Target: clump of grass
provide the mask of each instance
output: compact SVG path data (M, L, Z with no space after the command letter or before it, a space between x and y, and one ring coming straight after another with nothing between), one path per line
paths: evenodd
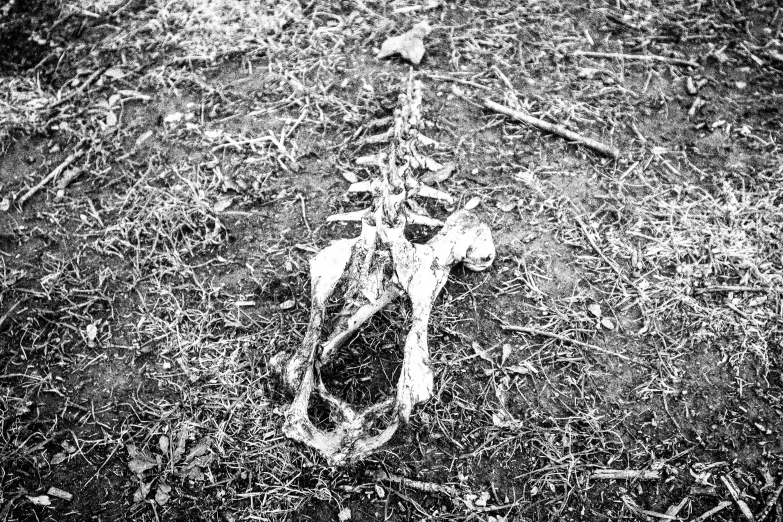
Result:
M213 208L216 180L208 178L197 166L179 171L162 171L155 175L144 174L125 194L114 202L112 213L116 216L106 229L98 244L103 251L123 257L131 254L134 266L141 272L147 267L168 267L171 273L188 266L188 262L197 256L208 254L211 247L222 244L225 240L225 229Z
M280 321L270 319L263 330L249 333L226 326L233 312L220 288L203 281L186 291L174 291L166 286L157 287L142 305L142 318L136 329L139 339L138 350L154 354L149 377L174 394L175 403L146 404L144 410L161 420L156 423L145 422L133 436L140 448L155 448L158 438L190 425L193 441L209 436L211 441L210 454L214 456L207 469L215 475L206 476L207 484L219 482L218 490L263 512L283 514L294 511L301 500L301 493L290 486L301 473L292 444L278 432L279 413L273 385L264 364L278 347L275 340L279 333ZM205 487L204 479L194 482L194 487ZM155 471L145 476L145 480L152 480Z
M775 236L783 223L775 209L781 198L781 189L769 189L770 183L780 184L780 174L771 173L768 183L742 187L721 178L713 180L712 191L693 183L685 183L673 188L666 186L634 202L625 202L626 208L634 210L623 217L627 226L608 230L607 239L616 257L627 260L633 272L639 274L637 281L655 314L648 319L655 322L648 330L670 332L680 329L691 331L689 344L715 348L727 354L734 363L740 364L752 353L763 368L768 368L770 347L768 333L773 330L774 299L769 299L783 281L783 269Z

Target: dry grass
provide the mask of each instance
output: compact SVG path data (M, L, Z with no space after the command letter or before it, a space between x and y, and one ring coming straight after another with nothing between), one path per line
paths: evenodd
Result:
M130 3L115 15L85 18L94 29L62 57L50 58L43 81L19 73L0 83L0 169L13 167L15 175L0 175L0 200L20 194L63 160L55 151L25 167L23 144L44 152L90 138L82 176L58 198L44 190L22 208L0 213L0 409L0 520L77 519L100 510L119 519L291 520L335 518L349 508L353 520L602 520L652 516L689 497L679 516L694 518L729 497L719 477L732 477L758 512L779 479L781 372L781 165L779 116L766 117L781 72L768 53L782 44L752 23L746 35L733 2L679 3L579 6L559 2L451 4L431 10L415 2L295 3L190 1ZM427 15L436 25L420 75L425 84L425 117L438 161L459 161L458 173L442 183L463 205L474 196L497 241L499 258L488 275L456 269L432 317L430 337L437 392L384 451L352 467L328 468L314 452L283 439L279 427L287 400L265 366L270 357L301 342L308 318L307 260L314 250L356 230L323 223L331 211L360 209L363 203L343 196L345 175L366 179L374 173L353 163L374 149L364 139L383 130L408 67L396 61L373 63L369 49ZM395 385L400 336L409 312L402 306L385 312L362 331L328 372L333 387L353 402L375 401ZM616 163L479 109L486 96L623 149ZM571 51L587 50L704 58L700 72L667 65L573 57ZM708 103L689 117L693 97L682 93L687 75L708 80L699 93ZM52 498L53 508L32 504L54 484L76 495L71 504ZM623 470L658 479L604 480L595 471ZM735 501L714 520L740 517ZM749 40L743 49L720 31ZM519 325L529 333L503 330L504 325ZM79 8L103 14L92 2Z

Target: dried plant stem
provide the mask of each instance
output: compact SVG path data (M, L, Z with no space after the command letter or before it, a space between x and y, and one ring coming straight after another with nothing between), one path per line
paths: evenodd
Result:
M750 510L749 506L744 501L741 497L741 493L732 479L726 476L721 476L720 479L730 494L732 498L737 505L744 517L750 522L754 522L755 518Z
M451 82L485 90L490 90L490 88L484 85L471 81L449 76L440 75L429 73L423 73L430 79L442 81Z
M659 470L635 470L631 469L625 470L600 469L594 471L591 475L592 479L615 480L658 480L661 475Z
M615 272L622 279L629 284L633 285L633 283L620 269L614 262L607 257L596 243L590 230L575 210L574 217L583 233L593 249Z
M24 300L20 300L12 305L8 311L1 317L0 318L0 327L3 327L2 326L6 320L10 317L13 312L23 301Z
M595 140L581 135L568 129L561 125L553 124L534 117L521 111L512 109L485 98L484 106L489 109L521 122L531 125L541 130L552 133L575 142L580 143L600 153L615 159L619 158L620 154L618 149Z
M609 355L614 356L627 361L639 364L646 365L646 364L633 358L627 356L601 347L580 341L555 333L537 329L514 325L502 325L502 329L509 331L513 331L548 337L566 342L592 350L600 352Z
M303 221L311 237L313 236L313 232L310 226L307 216L305 198L300 194L297 196L301 206L301 210Z
M766 502L764 507L759 513L756 517L757 522L763 522L769 515L772 511L774 507L777 503L780 497L783 492L783 480L781 483Z
M669 507L665 513L667 515L672 517L676 517L679 513L687 504L690 498L686 496L678 504L674 504Z
M64 104L69 101L82 95L85 91L107 68L100 68L96 70L73 91L52 103L50 107L52 109Z
M714 508L704 513L700 516L693 520L693 522L703 522L707 520L713 516L731 505L731 501L722 501Z
M723 285L719 286L712 286L697 290L697 292L704 293L733 292L754 292L765 293L774 290L774 288L749 286L735 285Z
M36 185L31 188L22 196L20 198L18 202L20 206L61 173L77 159L83 155L84 151L82 150L77 150L66 158L62 163L55 168L43 179ZM84 141L84 140L77 145L77 149Z
M373 475L374 479L378 481L388 481L412 489L428 493L439 493L454 498L458 498L461 492L455 488L434 483L418 481L395 475L389 474L381 470L377 470Z
M688 60L678 58L655 55L635 55L620 53L613 53L586 51L577 50L571 54L575 56L584 56L600 58L610 58L627 60L650 61L654 61L687 67L699 68L701 66L698 63Z
M410 479L396 475L389 474L381 470L379 470L372 474L373 478L377 481L387 481L408 488L427 493L435 493L450 497L454 501L466 502L462 498L461 492L456 488L435 483L419 481ZM485 513L509 510L518 506L516 502L507 504L492 506L475 506L468 504L471 509L477 512Z
M109 455L104 461L101 465L92 476L82 487L86 487L90 482L95 479L112 458L116 452L123 444L118 443Z

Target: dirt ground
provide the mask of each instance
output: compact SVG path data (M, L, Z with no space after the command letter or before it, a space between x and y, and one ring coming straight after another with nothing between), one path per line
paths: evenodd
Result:
M776 1L366 0L261 1L149 0L56 2L0 0L0 521L472 520L480 521L603 520L783 520L780 497L783 481L783 212L783 10ZM359 226L325 222L328 215L365 207L369 199L345 194L351 179L369 179L377 173L354 159L379 149L364 139L384 129L376 122L391 115L411 66L400 58L375 59L380 43L427 18L433 27L423 61L412 69L424 85L424 119L433 159L458 166L439 186L458 200L453 208L427 202L428 213L440 219L478 197L477 213L491 228L499 255L489 272L475 273L457 266L435 307L429 333L436 392L381 452L350 466L329 467L318 454L283 437L280 427L288 400L266 365L273 355L301 343L309 315L308 258L335 239L356 236ZM377 316L323 373L330 388L357 405L394 393L410 311L400 306ZM502 116L482 106L487 98L618 148L618 160ZM61 164L61 172L27 197L27 192ZM311 417L326 424L323 405L314 405ZM412 227L411 238L426 239L427 231Z

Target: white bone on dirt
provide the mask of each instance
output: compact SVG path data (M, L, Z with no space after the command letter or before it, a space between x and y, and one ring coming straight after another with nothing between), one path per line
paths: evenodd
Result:
M294 396L283 427L286 436L315 448L333 465L364 457L379 448L392 437L400 424L407 422L415 405L432 397L433 373L430 365L427 338L427 327L434 302L446 282L451 268L459 263L474 271L487 269L495 258L495 250L490 231L471 211L461 210L452 214L437 234L427 244L413 244L404 237L405 227L410 223L438 226L441 222L415 212L420 208L409 199L414 196L451 200L449 195L421 184L413 177L410 159L421 155L416 149L418 133L414 130L420 121L421 86L411 79L392 132L391 154L380 160L381 178L364 187L374 194L373 206L365 210L331 217L340 220L362 220L360 237L337 241L317 254L310 262L312 300L310 321L303 343L292 353L279 353L270 363ZM395 396L358 411L328 391L320 376L320 368L328 363L353 334L377 312L400 297L410 299L412 322L405 340L403 362ZM329 406L335 429L328 431L317 428L307 416L312 392L318 393ZM342 309L331 333L322 341L327 302L339 286L342 290ZM373 431L373 422L386 414L391 420L385 429Z

